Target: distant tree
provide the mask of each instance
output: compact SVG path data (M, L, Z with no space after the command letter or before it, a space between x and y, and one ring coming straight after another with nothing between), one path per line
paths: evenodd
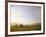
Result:
M28 25L25 26L28 27Z
M20 27L23 27L23 24L20 24Z

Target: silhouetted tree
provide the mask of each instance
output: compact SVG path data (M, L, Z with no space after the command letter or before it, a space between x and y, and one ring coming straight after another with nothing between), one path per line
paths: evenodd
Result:
M23 27L22 23L21 25L20 23L20 27Z

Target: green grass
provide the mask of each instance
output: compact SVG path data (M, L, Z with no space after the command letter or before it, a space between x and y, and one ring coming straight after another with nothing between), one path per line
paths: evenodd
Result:
M21 25L14 24L10 24L13 26L10 26L10 30L11 32L18 31L32 31L41 30L41 23L34 23L36 24L29 25L25 25L19 24Z

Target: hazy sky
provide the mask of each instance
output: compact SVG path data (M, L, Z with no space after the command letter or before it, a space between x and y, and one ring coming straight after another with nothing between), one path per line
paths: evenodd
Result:
M41 7L39 6L28 6L24 5L26 6L22 5L11 5L11 23L15 23L26 24L39 23L41 22Z

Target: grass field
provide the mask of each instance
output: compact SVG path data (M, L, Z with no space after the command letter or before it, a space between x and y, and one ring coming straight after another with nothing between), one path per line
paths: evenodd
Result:
M22 31L32 31L41 30L41 23L33 23L35 24L30 25L32 24L28 25L18 24L20 25L15 24L11 24L10 29L11 32Z

